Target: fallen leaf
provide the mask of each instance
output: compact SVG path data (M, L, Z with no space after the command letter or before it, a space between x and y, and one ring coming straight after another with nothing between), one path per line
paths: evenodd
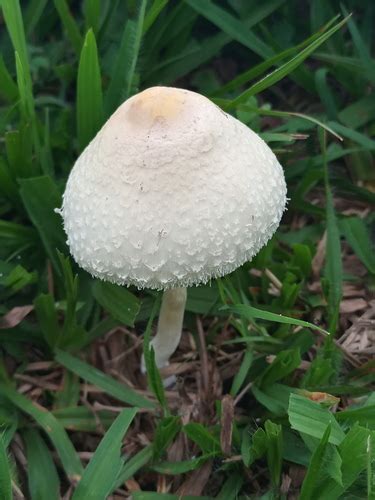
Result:
M319 242L317 246L317 250L312 260L312 273L315 278L319 278L325 260L326 246L326 240L327 238L326 231L323 236Z
M225 395L222 400L221 409L221 431L220 438L221 448L224 455L229 456L231 453L232 438L232 434L234 414L234 405L233 398L229 395Z
M127 489L130 493L138 491L141 491L141 489L137 481L132 478L125 481L125 485Z
M0 319L0 329L4 329L13 328L23 321L23 319L33 310L34 306L32 305L23 306L15 307L12 309L2 317Z
M202 493L210 477L212 469L212 461L207 461L209 462L204 463L202 467L192 472L188 478L184 482L177 491L177 495L184 496L182 495L200 496Z
M341 301L340 306L340 313L343 314L349 314L360 311L366 309L368 304L367 301L362 298L356 298L352 299L348 299Z

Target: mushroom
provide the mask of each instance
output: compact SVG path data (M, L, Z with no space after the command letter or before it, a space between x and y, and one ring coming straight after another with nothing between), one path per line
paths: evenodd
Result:
M157 367L164 367L179 344L188 287L205 283L211 279L225 275L248 261L266 244L278 227L286 204L286 186L282 168L272 151L258 135L235 118L227 114L202 95L183 89L164 87L152 87L126 100L109 119L76 161L66 185L61 213L71 253L78 264L94 276L117 284L164 291L156 335L152 341Z

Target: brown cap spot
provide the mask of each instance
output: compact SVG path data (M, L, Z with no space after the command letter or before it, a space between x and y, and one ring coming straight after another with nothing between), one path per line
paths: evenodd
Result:
M163 123L173 120L180 114L185 103L185 93L179 89L160 87L152 87L138 94L133 98L127 114L129 120L145 127L149 126L157 121Z

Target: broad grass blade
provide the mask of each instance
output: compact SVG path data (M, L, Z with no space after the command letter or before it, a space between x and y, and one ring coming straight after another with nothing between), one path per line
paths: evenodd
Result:
M108 497L118 476L123 465L123 460L121 457L121 451L122 441L129 427L137 412L137 409L124 409L116 419L104 436L86 468L73 496L71 500L84 500L88 499L95 500L102 500Z
M292 428L300 432L316 438L322 438L328 426L331 425L331 432L329 436L329 442L336 445L340 444L345 437L344 433L334 416L329 410L303 396L291 393L289 401L289 406L288 410L289 420Z
M342 297L342 262L340 237L335 212L332 193L329 180L329 176L326 152L326 135L325 131L321 131L321 144L323 160L325 190L326 198L326 229L327 233L326 252L326 257L324 273L325 277L328 282L328 301L329 331L334 334L337 326L340 302Z
M60 489L59 480L55 465L52 458L51 453L43 439L36 429L27 429L21 434L26 447L26 455L28 467L27 469L28 483L30 496L32 500L57 500L60 498L59 489Z
M105 374L97 369L61 350L57 349L55 357L56 361L72 372L89 382L104 390L104 391L122 402L144 408L154 408L154 404L147 399L139 395L130 388Z
M100 128L103 122L103 103L101 77L96 42L94 33L91 28L87 33L82 49L79 62L77 82L77 132L79 145L81 150L88 144Z
M60 17L62 23L65 29L67 35L75 51L77 56L79 56L83 43L83 39L75 20L70 11L68 4L66 0L54 0L54 4L57 11Z
M7 454L5 443L1 434L0 435L0 492L2 500L13 500L12 489L12 481L11 477L10 466Z
M105 98L105 105L106 115L108 116L119 106L121 102L125 100L130 96L136 67L140 50L145 18L146 0L142 0L140 4L138 16L136 20L129 19L126 23L118 53L113 69L113 74Z
M336 32L347 22L350 16L348 16L340 22L323 34L290 60L253 85L230 103L229 108L232 108L245 101L251 96L258 94L276 83L296 69L307 57Z
M57 452L61 461L63 467L69 479L73 481L80 479L83 468L77 453L74 448L65 430L53 415L44 408L31 401L11 387L3 383L0 383L0 394L7 399L24 412L33 418L45 432L51 441Z

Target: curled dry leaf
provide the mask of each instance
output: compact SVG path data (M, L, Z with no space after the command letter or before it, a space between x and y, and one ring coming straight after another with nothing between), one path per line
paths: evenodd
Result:
M12 309L1 318L0 319L0 329L4 329L13 328L16 326L33 310L34 306L32 305L23 306L15 307Z

